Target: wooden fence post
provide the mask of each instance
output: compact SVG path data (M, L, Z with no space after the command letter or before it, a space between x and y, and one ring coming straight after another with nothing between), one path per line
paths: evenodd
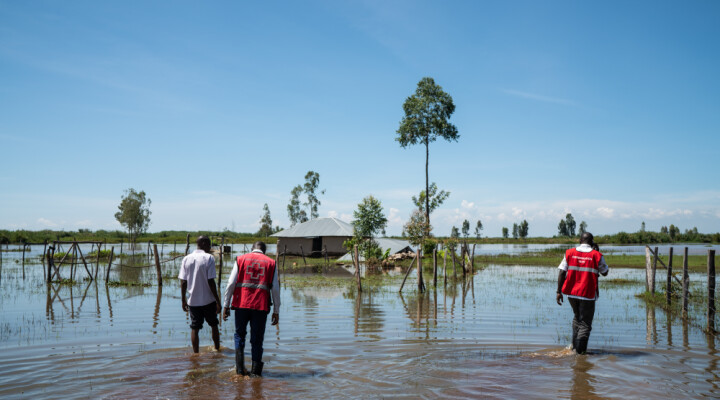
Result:
M362 293L362 288L360 272L360 266L359 259L358 246L354 244L354 259L356 270L357 283L357 287L358 293ZM301 253L302 251L302 246L301 248Z
M42 259L43 263L46 259L47 244L48 242L46 238L44 241L44 247L43 252Z
M225 241L223 236L221 239L219 258L218 282L219 284L222 280L222 275L223 261L224 245Z
M409 265L405 275L402 283L400 287L399 292L402 292L402 290L409 275L415 264L415 258L417 257L417 253Z
M437 248L434 248L433 251L433 287L437 289Z
M418 251L417 263L418 275L418 290L421 294L424 290L424 287L422 265L422 250L419 246Z
M457 279L456 264L455 249L453 248L454 249L447 248L451 251L453 268L453 275L455 279Z
M23 243L22 254L22 278L24 279L26 278L25 273L25 257L26 245L27 244Z
M106 284L109 280L109 277L113 260L114 252L114 246L111 247L111 252L109 256L109 260L108 265L106 272L106 278L105 280Z
M715 290L716 286L715 267L715 250L711 248L708 252L707 268L708 272L708 308L707 312L708 328L709 333L715 333Z
M646 247L646 292L650 292L651 290L651 285L652 265L652 257L653 257L651 249L647 245Z
M683 272L682 287L683 293L682 310L682 314L683 318L687 318L688 314L689 290L689 285L688 262L688 247L685 247L683 254Z
M157 245L153 244L154 255L156 270L157 276L158 286L162 286L162 278L161 267L159 257L159 255L157 251Z
M283 256L282 261L282 265L283 273L285 270L285 261L287 250L287 245L284 245Z
M474 260L475 248L476 244L474 242L472 247L471 264L471 273L475 274L474 273Z
M443 261L444 285L446 285L447 281L447 249L444 249L443 256Z
M190 244L190 234L188 233L186 237L186 245L185 254L186 256L189 252Z
M301 253L304 263L305 266L307 266L307 264L306 260L302 246L303 245L299 245Z
M672 277L673 250L673 247L669 247L669 262L667 266L667 271L666 294L666 302L669 307L671 304L671 295L672 289L671 285Z

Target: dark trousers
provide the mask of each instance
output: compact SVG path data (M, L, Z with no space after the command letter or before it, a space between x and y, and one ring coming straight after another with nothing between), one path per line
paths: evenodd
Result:
M245 342L247 331L247 324L250 323L251 334L250 338L252 358L252 361L258 362L262 362L264 335L268 312L264 311L241 308L235 310L235 325L236 329L234 337L236 350L241 349L244 353Z
M592 324L595 308L595 300L586 300L571 298L567 298L574 312L574 317L572 323L572 343L573 347L578 354L583 354L586 352L589 338L592 328Z

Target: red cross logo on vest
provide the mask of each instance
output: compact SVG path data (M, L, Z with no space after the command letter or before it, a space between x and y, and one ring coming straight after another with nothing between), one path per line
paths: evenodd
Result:
M248 266L246 271L246 275L250 277L250 279L255 281L258 280L265 275L265 269L263 266L256 263L254 263L249 266Z

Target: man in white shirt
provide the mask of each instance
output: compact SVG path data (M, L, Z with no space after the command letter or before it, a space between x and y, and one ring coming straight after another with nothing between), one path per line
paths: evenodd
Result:
M586 352L594 315L596 300L599 294L598 285L598 275L606 276L609 270L608 266L594 241L593 234L584 231L580 239L580 246L566 250L565 256L559 266L558 283L556 297L557 304L562 306L563 294L567 295L574 314L572 325L572 347L579 355Z
M212 329L212 337L215 349L220 350L217 314L222 310L214 279L216 275L214 256L210 254L211 246L210 239L206 236L198 236L197 241L197 250L183 258L178 278L181 280L182 310L190 313L191 321L191 341L194 353L199 353L199 341L198 334L203 325L205 320ZM189 296L185 298L188 291Z

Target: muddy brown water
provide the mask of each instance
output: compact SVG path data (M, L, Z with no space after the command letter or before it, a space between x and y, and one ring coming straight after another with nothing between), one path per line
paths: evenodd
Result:
M23 281L19 265L5 262L0 287L0 398L500 398L720 398L718 339L703 332L702 310L692 310L692 318L686 323L677 316L649 307L633 296L643 290L642 270L612 269L610 277L630 279L634 284L602 285L587 356L577 356L564 349L570 338L571 307L555 305L555 268L490 266L463 283L450 284L420 295L413 291L413 280L400 296L397 277L387 286L357 295L349 278L338 286L288 279L283 288L280 326L267 326L265 342L265 369L263 379L238 378L233 372L232 319L221 326L221 352L212 351L208 327L201 331L201 353L191 355L187 314L181 311L179 287L175 279L165 279L165 287L105 287L104 283L84 282L72 286L43 283L41 265L26 265L27 278ZM153 282L153 271L128 269L112 273L116 279ZM176 275L178 263L165 265L164 275ZM692 281L701 282L702 275L691 275Z

